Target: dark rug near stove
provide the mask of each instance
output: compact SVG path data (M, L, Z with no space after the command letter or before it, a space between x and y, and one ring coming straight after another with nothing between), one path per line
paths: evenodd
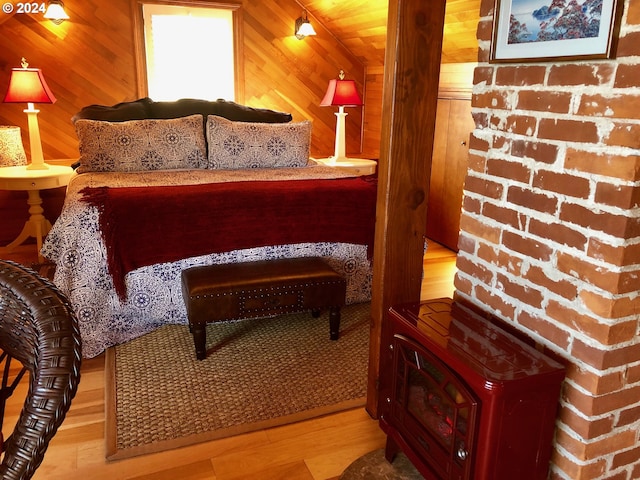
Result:
M107 459L118 459L165 450L308 419L365 405L366 395L370 314L370 303L345 306L342 310L340 339L336 341L329 340L329 314L326 310L316 319L309 312L262 319L214 323L207 326L207 359L196 361L193 341L187 325L165 326L147 335L108 350L106 360Z
M420 474L403 453L397 454L393 462L389 463L385 458L383 448L369 453L359 458L348 467L340 477L340 480L424 480L424 477Z

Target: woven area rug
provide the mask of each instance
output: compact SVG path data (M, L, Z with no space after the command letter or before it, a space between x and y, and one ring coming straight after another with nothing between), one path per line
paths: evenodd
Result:
M315 319L308 313L278 316L272 318L210 324L207 328L207 359L196 361L193 341L187 326L165 326L152 333L108 350L106 356L106 415L107 459L114 460L171 449L206 441L307 419L365 405L366 393L370 313L370 303L345 306L342 310L340 340L330 341L328 311Z

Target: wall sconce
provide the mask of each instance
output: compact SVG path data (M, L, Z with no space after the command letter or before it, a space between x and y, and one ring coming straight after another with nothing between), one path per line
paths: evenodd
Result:
M308 36L316 35L316 33L309 21L306 10L303 13L304 17L299 17L295 22L295 36L300 40Z
M43 17L50 20L57 25L61 24L64 20L68 20L70 18L64 9L64 3L60 0L51 0Z
M29 136L31 152L31 162L26 168L29 170L42 170L50 168L44 161L37 117L39 110L34 108L34 103L55 103L56 99L48 86L40 69L34 68L28 68L28 64L24 58L22 58L22 68L13 68L12 71L8 89L4 99L4 103L27 103L28 107L24 112L27 114L28 120Z

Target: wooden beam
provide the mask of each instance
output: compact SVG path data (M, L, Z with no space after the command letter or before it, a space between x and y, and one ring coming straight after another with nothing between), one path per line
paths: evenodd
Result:
M379 404L378 391L381 378L380 349L385 347L385 330L386 312L394 304L419 301L421 285L430 169L433 144L445 7L445 0L426 2L422 0L391 0L389 4L383 97L381 147L378 169L378 192L374 260L374 272L371 313L372 317L367 404L367 410L374 417L378 416Z

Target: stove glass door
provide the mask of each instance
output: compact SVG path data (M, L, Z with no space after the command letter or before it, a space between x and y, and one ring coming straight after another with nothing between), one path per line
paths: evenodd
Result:
M393 416L399 419L404 434L412 438L434 469L440 471L442 478L453 479L462 479L469 478L475 422L478 404L478 400L468 387L448 368L434 356L420 345L401 335L395 335L395 365L396 369L393 408Z

